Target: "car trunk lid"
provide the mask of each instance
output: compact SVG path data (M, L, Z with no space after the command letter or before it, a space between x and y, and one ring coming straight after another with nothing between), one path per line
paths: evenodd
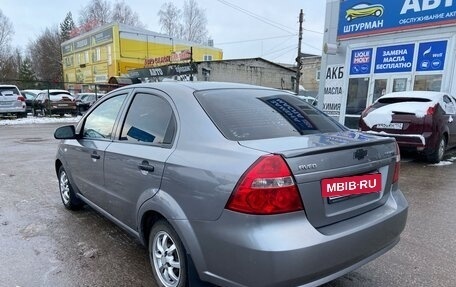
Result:
M379 99L379 101L373 105L372 110L365 114L363 118L364 123L372 130L378 132L383 132L391 134L423 134L426 121L431 117L436 107L437 102L430 99L422 98L411 98L393 98Z
M317 228L325 226L361 214L384 204L391 188L396 160L395 143L394 139L377 137L356 132L347 131L343 132L304 136L300 137L289 137L286 141L282 138L239 142L242 146L271 153L281 154L289 166L296 181L307 217L310 223ZM323 197L323 190L327 188L328 181L348 183L352 181L359 185L359 179L372 176L378 176L380 190L376 192L338 196L337 191L332 197ZM337 188L337 185L330 184L330 188Z

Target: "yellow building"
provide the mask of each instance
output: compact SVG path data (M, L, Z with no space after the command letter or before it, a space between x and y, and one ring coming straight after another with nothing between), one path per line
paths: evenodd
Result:
M148 67L153 67L175 63L192 61L201 61L220 60L224 57L222 50L211 46L205 46L174 38L144 29L117 23L112 23L98 28L62 43L62 59L64 78L67 88L71 90L82 91L93 89L94 84L107 83L111 76L126 76L129 70Z

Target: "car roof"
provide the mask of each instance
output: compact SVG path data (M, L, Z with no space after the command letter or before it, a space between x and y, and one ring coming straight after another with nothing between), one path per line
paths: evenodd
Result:
M0 84L0 87L13 88L11 87L16 88L18 87L15 85L10 85Z
M56 89L50 89L48 90L44 89L46 90L41 90L41 92L48 92L49 90L49 93L70 93L70 92L66 90Z
M440 99L443 95L448 95L447 93L430 91L407 91L403 92L397 92L386 94L380 97L379 99L392 98L420 98L427 99L436 100Z
M209 90L218 89L257 89L274 90L281 91L272 88L247 84L236 83L226 82L214 82L198 81L194 82L188 81L169 81L165 82L142 83L130 85L118 89L116 90L124 89L133 88L131 87L140 88L155 88L165 90L176 89L174 88L189 89L195 91Z

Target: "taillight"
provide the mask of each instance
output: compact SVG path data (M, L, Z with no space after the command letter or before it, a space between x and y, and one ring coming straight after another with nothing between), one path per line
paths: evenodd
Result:
M22 96L18 96L18 98L17 99L22 102L25 102L27 100Z
M228 202L226 208L233 211L250 214L264 215L285 213L303 210L301 199L290 170L283 158L278 155L261 156L244 174L239 181Z
M364 117L366 116L370 109L371 109L372 105L369 106L365 109L362 111L361 116Z
M433 115L436 110L436 107L434 106L430 107L429 107L426 114L429 115Z
M400 169L400 150L396 142L396 160L394 169L393 182L392 182L393 184L398 182L399 181Z

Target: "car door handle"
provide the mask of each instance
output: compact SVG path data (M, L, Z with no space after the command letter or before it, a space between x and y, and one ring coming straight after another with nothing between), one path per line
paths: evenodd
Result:
M143 171L154 172L154 166L150 165L147 161L143 161L142 163L138 165L139 169Z
M92 155L91 153L91 158L94 159L100 159L101 157L101 156L95 153L93 153Z

